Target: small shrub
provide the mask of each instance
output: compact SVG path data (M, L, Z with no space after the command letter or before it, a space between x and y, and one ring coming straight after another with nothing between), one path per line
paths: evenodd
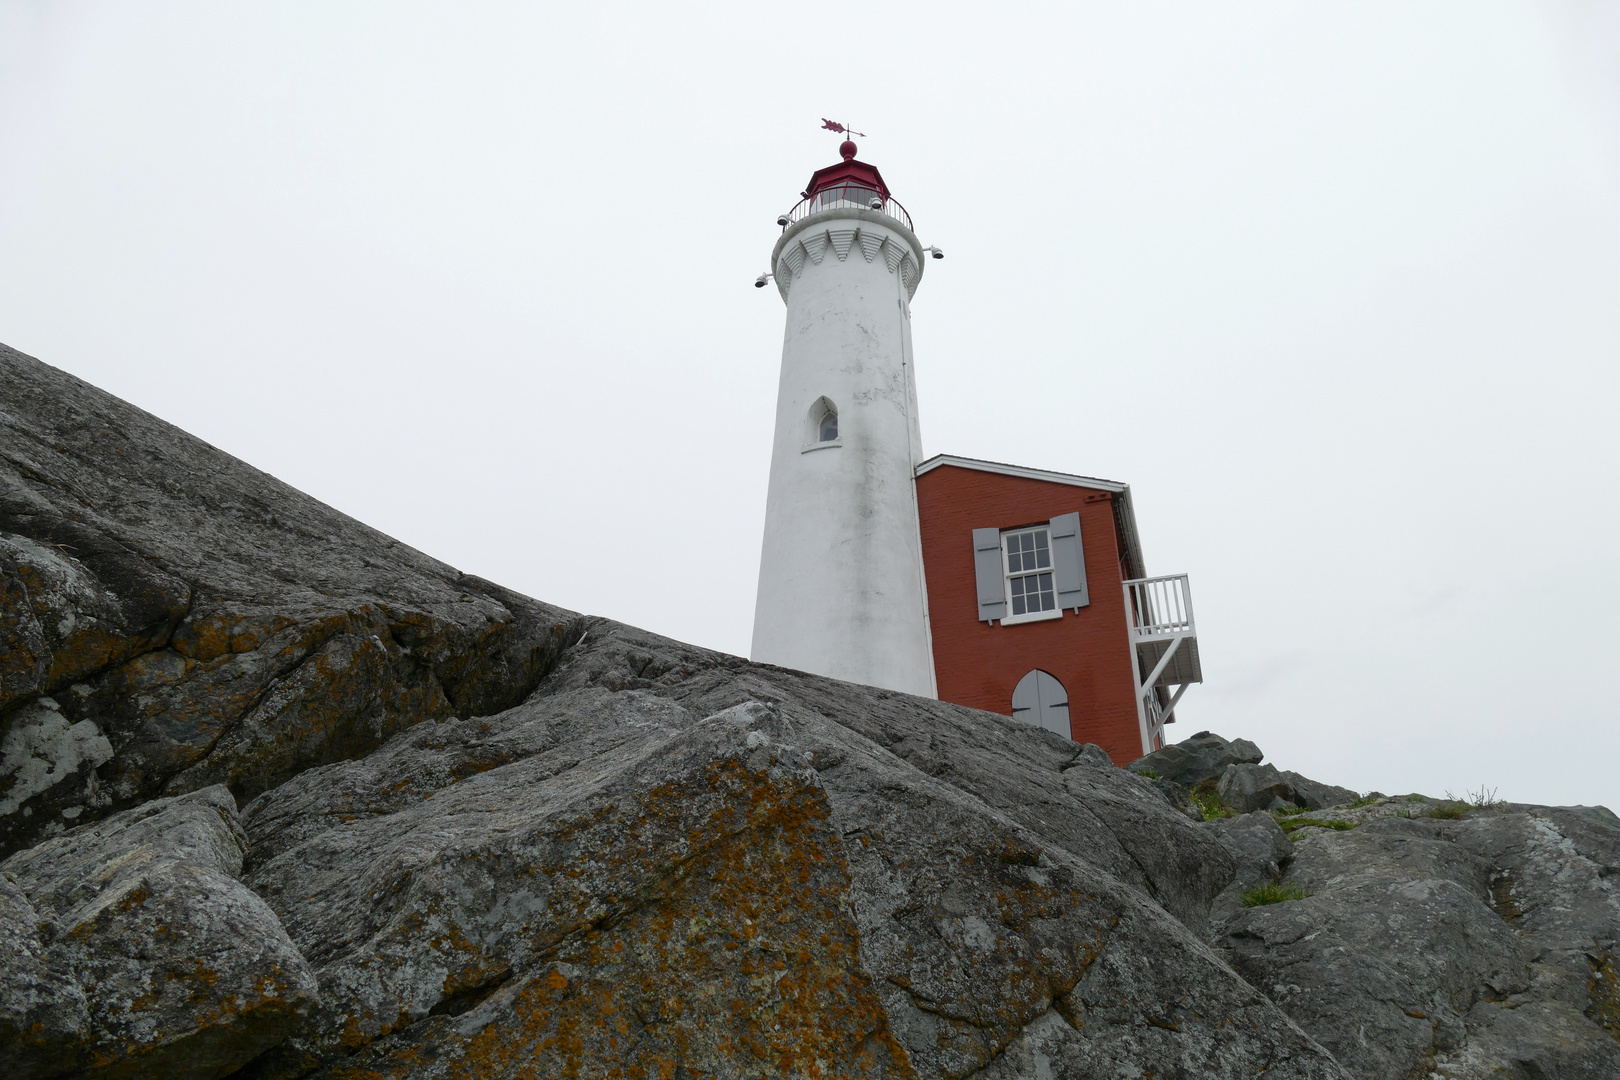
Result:
M1241 895L1240 900L1243 907L1254 907L1305 899L1309 894L1294 886L1283 886L1273 883L1267 883L1248 890Z
M1234 811L1223 802L1218 791L1218 782L1214 779L1206 779L1195 785L1190 791L1190 796L1194 804L1199 808L1204 820L1210 820L1235 816Z
M1427 801L1425 797L1419 794L1412 794L1405 797L1405 801L1409 803L1422 803Z
M1151 780L1161 779L1161 775L1156 771L1149 767L1143 767L1133 770L1136 774Z
M1477 792L1470 791L1465 792L1468 803L1474 808L1488 811L1500 809L1506 805L1505 801L1497 798L1497 788L1486 789L1483 783Z
M1465 818L1468 810L1465 804L1455 801L1449 801L1436 804L1425 810L1422 816L1428 818L1455 820Z
M1381 801L1381 797L1376 795L1376 793L1369 793L1369 794L1361 796L1354 800L1349 805L1350 810L1363 807L1374 804Z

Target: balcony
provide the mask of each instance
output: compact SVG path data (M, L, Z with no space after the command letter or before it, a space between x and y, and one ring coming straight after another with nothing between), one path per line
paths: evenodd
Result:
M896 199L886 198L875 188L858 184L846 183L828 187L801 201L785 217L784 230L799 220L820 212L841 209L859 209L878 212L895 220L909 230L913 229L912 222L907 211Z
M1203 682L1198 644L1187 574L1126 580L1124 589L1138 681L1138 706L1144 729L1144 742L1162 741L1163 725L1174 721L1174 709L1189 684Z

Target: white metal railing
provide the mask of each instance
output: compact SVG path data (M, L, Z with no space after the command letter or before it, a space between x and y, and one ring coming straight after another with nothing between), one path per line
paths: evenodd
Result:
M909 229L913 228L909 214L897 200L885 198L874 188L854 183L845 183L832 186L804 199L789 211L784 227L812 214L827 210L855 208L873 210L895 219Z
M1139 641L1196 635L1187 574L1129 580L1125 582L1130 600L1131 626L1134 638Z

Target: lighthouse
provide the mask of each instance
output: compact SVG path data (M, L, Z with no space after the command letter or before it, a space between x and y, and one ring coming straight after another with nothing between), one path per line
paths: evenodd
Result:
M912 694L936 696L914 476L922 458L908 307L922 276L926 254L903 207L893 197L877 168L856 159L857 145L847 139L840 148L843 161L814 173L800 203L778 221L784 228L771 253L771 274L787 309L751 654L751 659Z

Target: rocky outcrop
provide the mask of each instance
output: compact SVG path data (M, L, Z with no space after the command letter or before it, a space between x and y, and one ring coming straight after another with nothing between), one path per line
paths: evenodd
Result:
M1189 788L1203 781L1219 779L1229 766L1236 764L1259 764L1265 757L1257 745L1246 739L1228 740L1212 732L1200 732L1181 742L1164 747L1133 762L1127 767L1133 771L1150 773Z
M317 984L308 964L265 902L239 881L245 842L232 797L220 786L152 803L46 842L0 864L0 927L10 955L0 968L0 1072L14 1078L59 1076L212 1078L227 1075L308 1024Z
M1458 1079L1497 1076L1620 1077L1620 1024L1616 1023L1613 967L1620 930L1620 891L1611 880L1620 867L1620 827L1578 812L1551 807L1470 807L1421 799L1378 800L1366 807L1282 818L1294 840L1277 879L1268 879L1255 857L1238 874L1296 890L1305 898L1216 913L1216 944L1240 974L1269 995L1356 1076L1379 1080L1431 1075ZM1235 823L1269 816L1253 813L1222 830L1235 851L1256 849L1252 829Z
M1157 779L1114 767L1105 753L1002 716L760 665L540 604L435 563L116 400L16 353L0 352L0 751L0 818L11 853L0 868L0 1071L23 1078L740 1077L975 1078L1211 1077L1614 1076L1620 1044L1616 954L1620 824L1600 811L1368 800L1262 764L1258 747L1205 733L1152 757ZM1221 795L1256 812L1206 821L1187 786L1215 813Z
M1354 790L1316 782L1293 771L1280 771L1271 765L1235 764L1229 766L1221 773L1216 790L1221 801L1235 812L1244 813L1265 809L1305 808L1314 810L1347 805L1358 798Z
M578 634L578 618L464 574L403 546L113 396L0 345L0 854L146 799L222 783L246 799L315 765L365 754L403 727L427 718L494 714L522 700Z

